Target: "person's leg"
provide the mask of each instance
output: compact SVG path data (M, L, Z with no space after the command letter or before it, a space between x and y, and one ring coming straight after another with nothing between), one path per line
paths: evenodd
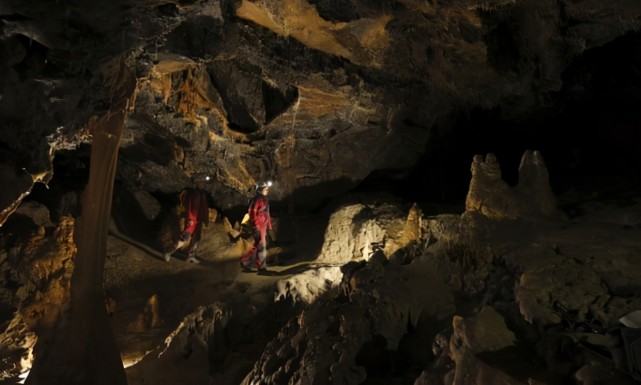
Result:
M169 262L171 256L178 250L184 248L189 241L189 245L187 250L189 253L189 248L194 240L194 231L198 228L196 222L190 220L184 225L186 225L182 230L177 241L174 244L171 249L165 252L164 257L165 261ZM199 235L196 243L200 237Z
M259 271L262 270L266 270L267 265L266 263L267 259L266 238L266 229L260 229L259 234L260 238L257 247L257 254L256 265Z
M260 240L260 233L258 230L254 230L253 235L254 242L251 248L242 256L241 261L241 267L245 268L249 268L253 264L256 259L256 254L259 246Z
M200 261L197 257L196 255L196 251L198 246L198 242L196 240L195 242L191 242L189 247L188 256L186 261L192 263L200 263Z
M172 247L172 248L165 253L164 256L165 261L167 262L169 261L172 254L185 246L186 242L183 238L184 232L182 235L181 233L181 238L177 240L177 241Z
M186 251L188 255L187 262L196 263L200 262L196 256L196 252L199 242L201 238L202 225L201 223L197 223L194 229L194 233L192 235L190 239L189 245L187 246Z

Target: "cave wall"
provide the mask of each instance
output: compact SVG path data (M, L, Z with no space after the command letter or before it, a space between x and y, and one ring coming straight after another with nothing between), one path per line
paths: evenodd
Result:
M315 207L326 199L373 180L373 185L398 181L430 193L433 199L463 198L469 162L474 154L492 152L509 165L527 149L540 149L550 168L569 172L574 163L589 170L596 162L606 171L615 166L628 175L638 169L639 157L629 144L638 137L638 115L629 109L638 98L637 49L640 6L628 1L598 2L511 1L478 3L464 0L447 2L389 1L373 4L357 1L336 4L328 1L244 1L166 2L123 0L108 3L8 1L0 7L2 68L1 94L3 181L2 206L4 219L37 182L50 181L56 153L91 141L90 134L81 129L90 117L108 109L109 100L96 91L98 66L126 50L135 56L140 97L124 132L118 177L129 189L171 194L188 184L194 172L216 176L209 190L221 208L243 205L254 182L275 179L274 198L304 208ZM618 156L609 163L588 161L604 142Z

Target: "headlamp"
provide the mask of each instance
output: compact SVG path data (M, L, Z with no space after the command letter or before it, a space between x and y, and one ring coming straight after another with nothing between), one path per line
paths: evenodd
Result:
M272 186L272 182L270 181L266 181L259 184L255 185L255 187L258 191L259 190L266 188L270 188L268 187Z

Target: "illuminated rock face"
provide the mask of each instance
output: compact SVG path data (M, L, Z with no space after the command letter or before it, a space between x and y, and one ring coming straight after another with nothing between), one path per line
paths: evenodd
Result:
M368 260L379 250L388 258L398 251L409 246L421 248L429 236L421 210L414 204L407 213L400 205L386 202L383 200L370 198L358 203L343 203L331 215L323 237L324 241L317 259L319 262L333 264L344 264L351 261Z

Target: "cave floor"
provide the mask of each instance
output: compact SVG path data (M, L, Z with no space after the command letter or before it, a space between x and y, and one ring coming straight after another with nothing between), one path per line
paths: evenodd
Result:
M310 262L305 259L292 256L301 250L293 244L273 246L268 246L268 273L259 275L255 270L248 272L241 271L238 258L222 257L208 253L199 254L200 264L189 263L179 254L166 263L157 253L150 253L117 237L109 236L105 274L105 290L114 305L111 320L125 366L130 366L164 343L166 337L179 326L182 320L200 306L221 302L230 307L242 310L245 305L256 311L274 302L274 282L305 270Z

